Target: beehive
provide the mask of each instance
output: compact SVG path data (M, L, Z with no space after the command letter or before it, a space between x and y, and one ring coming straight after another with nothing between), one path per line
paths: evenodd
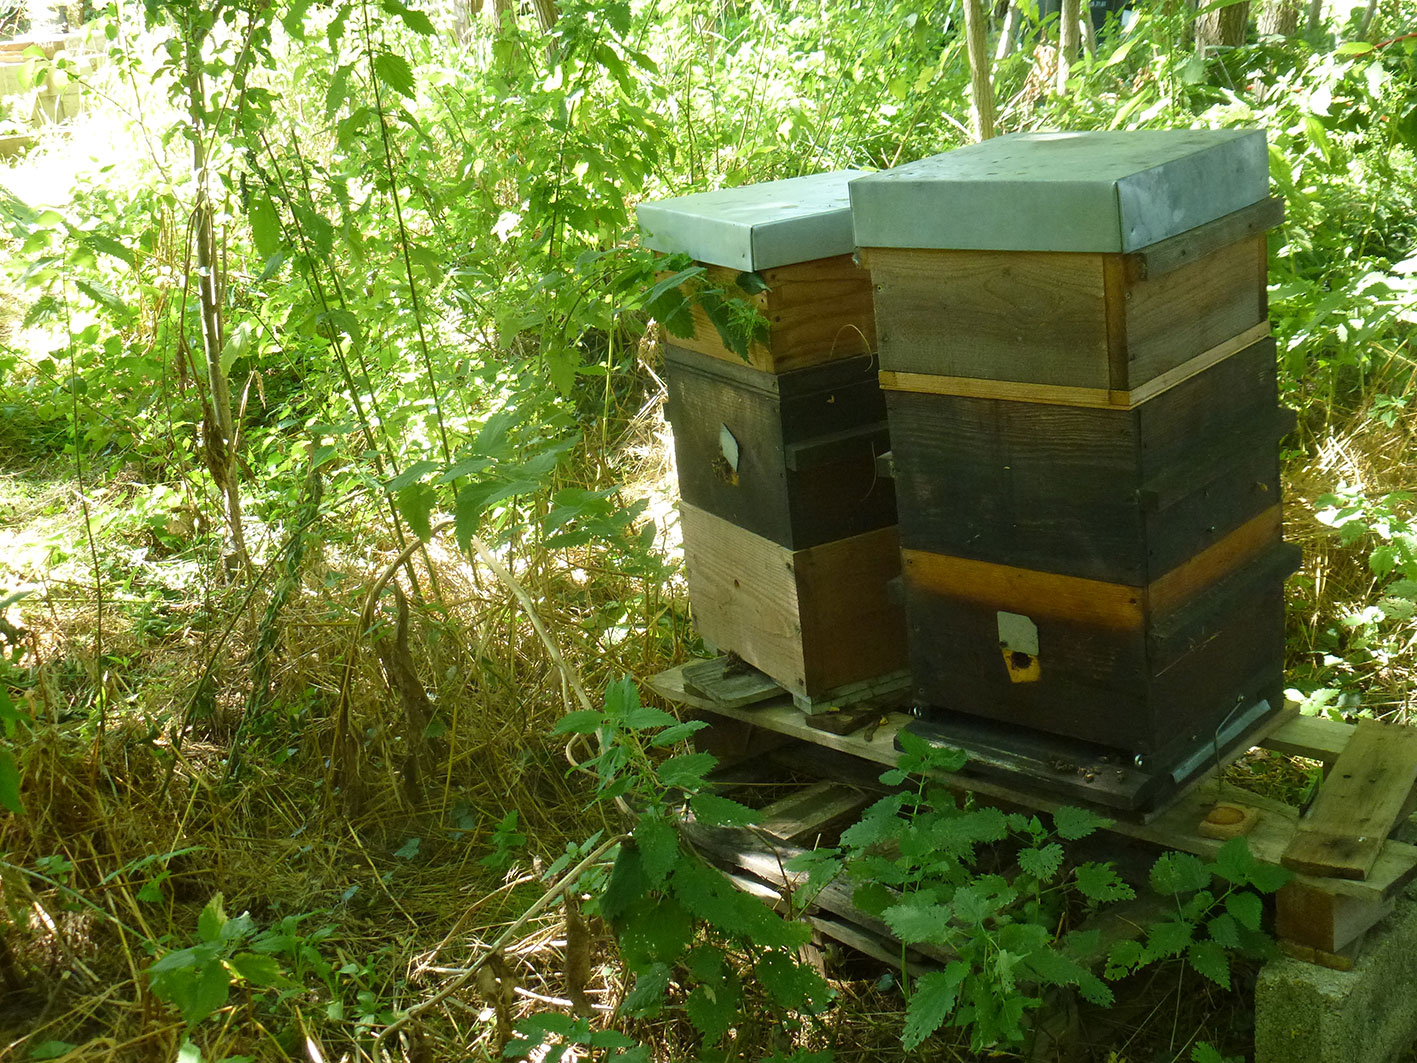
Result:
M1291 425L1276 401L1274 344L1268 339L1264 233L1282 217L1282 205L1268 198L1267 154L1258 130L1011 135L852 182L855 235L875 285L882 383L887 391L914 678L924 703L1164 759L1182 757L1237 713L1264 701L1277 708L1282 687L1283 581L1297 559L1280 535L1278 441Z
M752 303L767 324L743 359L727 347L700 309L692 338L667 337L666 372L681 494L686 569L694 618L705 640L761 669L811 710L877 685L882 676L902 676L906 658L903 608L887 598L887 583L900 573L892 484L876 475L876 458L888 448L885 399L878 382L870 279L854 262L847 184L856 173L837 172L643 204L638 215L650 248L692 256L716 288Z

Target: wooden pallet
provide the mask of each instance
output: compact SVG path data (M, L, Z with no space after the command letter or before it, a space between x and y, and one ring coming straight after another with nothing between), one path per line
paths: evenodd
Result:
M1252 853L1265 863L1291 867L1295 876L1276 896L1276 934L1285 953L1338 970L1352 967L1366 933L1388 914L1405 887L1417 877L1417 846L1391 837L1412 812L1417 771L1417 731L1369 722L1357 725L1306 717L1286 708L1255 740L1258 747L1323 762L1327 777L1308 810L1222 784L1214 768L1203 774L1166 807L1132 819L1116 818L1109 829L1120 851L1133 842L1214 859L1228 838L1245 833ZM865 784L884 766L897 766L896 734L913 719L903 712L856 709L839 721L802 715L787 697L774 698L751 705L720 704L685 689L681 666L649 679L650 687L668 700L704 715L716 724L702 733L720 759L772 753L779 764L790 763L809 773L816 762L822 775L838 784L783 807L769 807L765 824L757 833L768 847L754 856L742 838L706 831L700 840L721 862L734 863L758 891L792 885L781 877L780 863L792 847L809 847L828 821L818 821L824 811L834 820L850 814L853 765L857 784ZM891 939L842 899L830 894L818 900L820 929L843 942L850 935L876 944L862 951L900 956L881 943ZM1004 805L1049 812L1068 802L992 778L962 774L942 777L948 785ZM928 964L931 957L912 953L910 962Z

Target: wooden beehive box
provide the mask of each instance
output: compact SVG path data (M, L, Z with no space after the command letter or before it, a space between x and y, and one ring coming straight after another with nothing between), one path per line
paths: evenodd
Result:
M901 675L906 658L904 608L887 598L887 585L900 566L893 487L876 474L876 458L888 448L885 400L878 383L870 279L854 262L847 184L856 173L825 174L645 204L638 211L648 245L659 251L687 254L707 269L710 281L753 302L768 324L746 360L729 350L701 312L693 339L670 338L666 349L667 412L674 431L690 602L705 640L759 668L813 710L874 686L883 676Z
M1277 708L1282 687L1283 583L1298 554L1280 541L1278 442L1292 421L1277 405L1274 346L1268 338L1264 234L1283 214L1269 198L1264 134L1254 131L1167 132L1012 135L860 180L851 186L856 237L876 285L882 383L887 390L914 678L925 703L1166 759L1180 757L1233 716L1262 700Z
M668 416L674 431L677 470L682 500L782 546L798 550L895 524L897 511L891 481L876 476L875 457L889 449L884 395L879 386L876 360L868 356L775 375L682 349L667 350Z
M638 218L647 247L669 254L687 253L706 269L705 282L753 306L766 321L766 335L750 343L747 364L762 371L780 373L872 353L876 345L871 279L855 262L847 185L859 172L837 171L691 195L639 205ZM673 345L741 365L745 360L726 346L700 306L694 306L695 336L669 338ZM751 286L738 283L744 273L756 275Z

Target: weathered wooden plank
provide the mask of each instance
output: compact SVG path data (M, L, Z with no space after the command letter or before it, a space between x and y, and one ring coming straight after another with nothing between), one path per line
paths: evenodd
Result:
M1165 617L1193 600L1200 594L1243 567L1265 558L1272 548L1280 545L1282 534L1282 511L1280 505L1274 504L1181 564L1173 567L1147 585L1144 591L1145 607L1151 617Z
M1417 782L1417 729L1362 720L1320 789L1283 856L1285 866L1315 875L1366 879Z
M1102 255L1080 254L872 248L863 253L875 284L880 353L884 370L956 377L976 377L1098 389L1109 389L1105 283Z
M685 685L717 704L740 706L753 704L783 693L783 688L768 676L754 668L727 656L721 656L714 659L690 662L683 671Z
M722 339L699 305L693 305L694 335L688 338L674 337L675 344L711 357L772 373L783 373L830 361L857 357L875 350L875 317L870 274L858 267L850 254L767 269L761 275L769 290L751 295L738 288L739 271L715 266L707 267L707 282L752 305L769 322L767 339L751 344L747 362L723 344Z
M1277 197L1269 197L1232 213L1141 249L1127 256L1132 273L1139 278L1157 278L1173 270L1202 259L1214 251L1281 225L1285 214L1284 199Z
M1108 828L1118 835L1215 859L1225 841L1202 836L1198 827L1214 803L1236 793L1216 783L1213 773L1181 794L1171 806L1138 819L1118 819ZM912 719L904 713L892 713L875 731L838 735L813 730L789 702L742 709L727 709L715 714L750 722L765 730L787 735L893 768L899 759L894 743L896 733ZM1297 873L1294 880L1334 894L1373 902L1395 897L1417 877L1417 846L1386 840L1367 880L1319 878ZM1263 812L1247 840L1253 854L1264 862L1278 865L1298 822L1298 810L1275 799L1245 792L1242 800ZM985 797L1048 813L1067 801L988 778L957 775L940 777L947 784ZM1286 742L1286 734L1316 731L1290 720L1276 729L1264 742ZM676 684L671 670L650 680L654 689L673 690Z
M903 608L889 600L886 585L899 571L898 534L893 526L794 552L689 504L681 504L686 573L696 625L705 639L725 651L731 650L792 693L810 697L896 671L906 666Z
M1255 285L1255 263L1266 255L1266 238L1260 234L1226 245L1197 260L1155 278L1141 280L1126 287L1124 296L1127 373L1126 387L1136 389L1189 362L1199 354L1255 328L1266 328L1265 288Z
M860 812L875 798L857 789L824 780L812 784L763 808L756 827L783 841L814 844L818 836L832 824L844 821Z
M1336 761L1356 729L1356 725L1323 717L1302 716L1294 707L1285 711L1284 723L1259 742L1263 748L1293 756L1300 756L1330 764Z
M1275 936L1296 945L1334 954L1350 945L1390 912L1396 903L1396 897L1364 899L1335 894L1308 881L1294 880L1282 887L1276 897Z

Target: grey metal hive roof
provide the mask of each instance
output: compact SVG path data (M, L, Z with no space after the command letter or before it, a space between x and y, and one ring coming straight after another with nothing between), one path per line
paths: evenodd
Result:
M1268 156L1263 130L1148 130L1091 132L1014 133L861 178L849 185L856 244L862 247L933 248L1105 252L1131 252L1250 205L1268 195Z
M758 270L849 253L855 249L847 185L862 171L837 171L688 195L640 204L637 217L648 248L669 253L686 253L700 262L746 270Z

